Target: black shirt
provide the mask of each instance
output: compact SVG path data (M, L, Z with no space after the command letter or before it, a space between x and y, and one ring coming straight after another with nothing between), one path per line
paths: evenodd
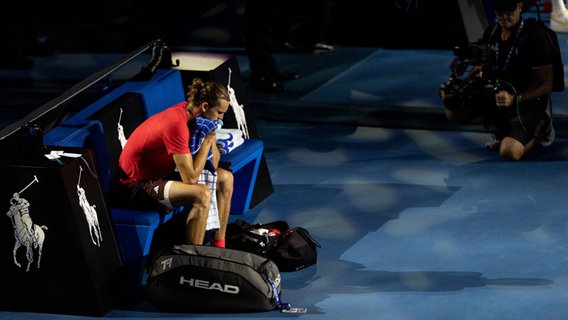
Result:
M516 93L520 92L534 81L532 69L549 65L552 65L553 57L552 50L544 32L538 25L534 18L525 19L521 18L508 40L505 41L501 40L501 27L497 24L493 24L486 29L483 36L484 41L489 47L489 63L484 69L484 77L497 84L503 84L506 89L509 84Z

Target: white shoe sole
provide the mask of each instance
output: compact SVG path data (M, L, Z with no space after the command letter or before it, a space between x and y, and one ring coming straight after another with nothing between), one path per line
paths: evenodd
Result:
M549 147L554 142L555 138L555 130L553 126L552 127L551 125L550 130L545 140L540 141L540 144L544 147Z
M568 33L568 16L567 18L563 18L562 20L551 17L550 20L550 29L551 29L556 32L564 33Z

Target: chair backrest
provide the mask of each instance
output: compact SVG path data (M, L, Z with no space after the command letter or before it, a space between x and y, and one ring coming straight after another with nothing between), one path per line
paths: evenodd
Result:
M106 146L108 158L108 168L101 168L103 188L104 191L108 191L117 171L119 157L123 148L123 144L138 125L144 121L145 117L145 111L142 102L140 93L132 93L128 92L120 96L89 117L89 120L95 120L100 121L103 129L103 134Z

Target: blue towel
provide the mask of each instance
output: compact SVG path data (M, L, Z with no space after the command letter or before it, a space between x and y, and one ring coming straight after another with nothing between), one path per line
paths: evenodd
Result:
M197 183L207 185L211 191L211 201L207 221L206 230L212 230L219 229L220 225L216 193L216 185L217 179L216 170L212 161L212 153L210 150L204 170L201 173ZM218 129L217 122L199 116L189 121L188 125L191 138L189 144L191 154L193 155L198 151L201 146L202 142L206 135ZM208 170L211 173L207 173Z
M218 126L216 122L199 116L194 118L189 121L188 125L190 132L191 139L190 140L190 145L189 145L191 154L194 155L198 151L201 146L201 144L206 135L216 130ZM214 165L211 159L212 157L212 153L210 150L208 157L205 168L214 174L216 171Z

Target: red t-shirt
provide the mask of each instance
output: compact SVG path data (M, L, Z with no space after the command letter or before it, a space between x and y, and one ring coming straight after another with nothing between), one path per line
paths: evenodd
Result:
M119 161L119 166L124 172L127 178L121 178L121 183L128 183L135 180L146 179L161 179L172 173L175 168L175 163L173 159L173 154L190 154L189 146L190 132L187 124L189 119L188 114L185 107L187 102L184 101L176 104L148 118L134 130L128 139L120 156Z

